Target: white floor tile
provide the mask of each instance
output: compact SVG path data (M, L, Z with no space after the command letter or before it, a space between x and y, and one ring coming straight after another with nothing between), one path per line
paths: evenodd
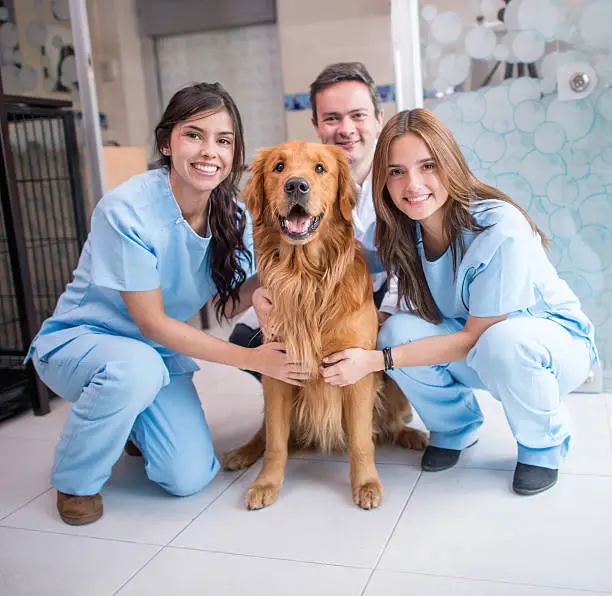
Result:
M55 443L59 440L60 434L69 410L71 403L59 398L53 398L50 403L51 410L49 414L42 416L35 416L31 410L27 411L12 419L3 422L0 426L0 437L22 438L26 439L51 441Z
M68 526L61 521L56 510L56 491L52 489L2 521L2 525L14 527L98 538L113 539L160 545L165 545L171 540L241 474L241 472L219 474L207 488L195 495L183 498L171 496L145 477L142 458L134 458L124 455L115 467L111 478L102 491L105 515L95 524L80 526Z
M603 475L612 475L612 445L609 428L606 422L606 397L595 394L573 394L562 397L569 410L575 425L570 451L562 467L563 472L569 473ZM478 391L477 395L485 420L480 432L479 442L462 454L458 464L458 467L505 470L514 470L517 456L517 447L501 405L486 392Z
M572 394L563 398L574 421L575 429L571 448L562 470L567 473L602 475L612 475L612 444L609 417L612 421L612 406L606 407L606 402L611 400L610 396L593 394ZM201 390L202 398L216 448L220 454L246 442L259 427L263 418L263 399L260 392L255 395L244 393L208 396ZM516 444L500 403L483 391L477 391L479 402L485 418L477 444L462 454L458 466L465 468L514 470L517 454ZM382 444L376 448L376 462L390 464L420 466L422 452ZM346 453L321 453L304 451L291 457L325 461L349 461ZM416 414L411 427L426 430Z
M219 394L207 395L200 389L200 395L216 452L219 457L224 453L247 442L260 427L263 421L263 399L260 388L259 393L249 394L244 393L232 394Z
M599 592L542 587L456 578L383 571L376 570L363 596L388 596L392 594L418 594L418 596L441 596L453 594L453 596L603 596L606 592Z
M385 497L381 507L373 511L364 511L353 505L350 490L348 464L328 461L315 462L302 460L289 460L282 490L276 503L261 511L247 511L244 507L244 494L260 469L258 464L242 477L171 544L175 546L230 553L369 568L373 567L420 473L409 466L379 466L378 470L385 488Z
M162 552L119 592L117 596L149 596L175 594L182 596L200 596L204 594L224 596L264 595L269 596L346 596L360 596L369 575L369 570L289 561L274 560L224 554L169 548Z
M6 437L2 432L0 438L0 510L0 520L48 489L50 485L49 474L53 457L54 443L50 442L19 438Z
M8 596L108 596L113 594L157 552L158 547L67 536L63 535L28 531L0 527L0 594Z
M500 405L483 391L478 394L486 418L478 444L463 454L457 469L438 474L420 474L421 453L386 446L378 447L376 457L386 493L381 509L365 513L352 504L346 454L302 453L289 462L285 484L276 505L260 512L247 512L243 505L244 494L262 464L245 473L222 474L204 492L186 499L171 497L146 478L141 459L122 457L104 491L105 516L98 523L76 529L58 521L54 491L48 486L53 453L70 404L58 399L51 401L52 414L37 418L29 412L0 425L0 594L14 596L112 595L122 586L118 596L167 594L188 595L288 594L361 595L372 568L383 554L378 569L370 580L363 596L412 593L424 596L455 593L459 596L585 596L612 592L612 575L608 561L612 546L612 395L573 394L564 398L575 421L574 441L557 488L533 498L516 497L509 488L517 450ZM247 441L262 423L263 402L260 384L247 374L229 367L203 363L195 379L219 455ZM232 326L214 326L211 333L226 338ZM156 555L159 545L173 544Z
M458 467L505 470L513 470L516 464L517 451L516 444L500 403L496 400L486 391L476 391L477 398L485 419L479 433L479 440L477 444L463 452L458 463Z
M456 469L434 474L423 473L381 560L380 569L412 572L543 586L589 590L612 591L612 568L609 564L609 555L612 551L612 516L609 511L612 500L612 478L562 474L557 486L550 491L533 497L520 497L510 492L511 473L486 470Z
M603 394L602 397L606 406L608 422L608 426L610 439L610 443L612 444L612 394Z
M564 398L575 425L570 451L562 467L564 473L603 475L612 475L612 441L610 437L610 429L606 422L606 401L610 401L610 396L593 394L572 394Z

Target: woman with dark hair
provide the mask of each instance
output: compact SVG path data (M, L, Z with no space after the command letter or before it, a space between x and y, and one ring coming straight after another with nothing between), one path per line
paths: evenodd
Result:
M155 132L162 167L134 177L105 194L94 210L89 234L72 281L58 301L54 314L44 322L29 352L41 379L57 394L73 403L55 455L51 484L57 489L58 512L65 523L77 525L94 522L102 515L101 490L126 443L132 452L142 452L148 477L176 496L193 494L211 481L219 469L201 404L191 378L198 367L192 358L247 368L298 385L304 376L302 368L287 361L281 344L268 344L254 350L233 345L186 324L212 296L219 321L249 306L257 281L254 271L250 222L234 197L244 166L244 145L241 119L233 100L219 84L199 83L178 91L170 101Z
M578 299L554 269L544 250L548 242L526 212L502 192L478 181L470 171L452 134L430 111L419 109L398 113L385 126L378 140L373 167L373 195L377 214L376 245L384 265L394 283L381 308L388 317L379 331L378 350L349 349L326 358L322 373L331 384L353 383L370 371L385 370L407 395L430 432L430 444L423 455L422 470L439 471L455 466L463 449L475 443L483 418L473 388L487 389L502 405L518 446L518 459L512 487L520 495L536 494L553 486L570 443L571 419L559 397L579 387L597 360L593 326L582 311Z

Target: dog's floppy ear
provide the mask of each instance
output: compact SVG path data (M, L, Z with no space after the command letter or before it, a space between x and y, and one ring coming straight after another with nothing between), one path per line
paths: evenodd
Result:
M348 222L352 222L352 212L357 203L357 191L354 182L353 182L349 165L343 150L332 145L332 150L334 151L338 166L338 202L340 211L343 218Z
M250 165L249 170L251 172L250 177L242 193L242 196L246 204L247 209L250 213L254 221L258 220L261 216L264 204L264 171L265 161L271 149L266 148L259 150L256 154L254 159Z

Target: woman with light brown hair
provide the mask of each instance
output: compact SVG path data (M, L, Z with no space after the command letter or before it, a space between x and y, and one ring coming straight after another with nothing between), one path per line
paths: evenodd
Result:
M556 484L559 467L570 444L571 420L559 397L581 385L598 358L592 324L582 311L577 297L559 276L546 255L547 240L526 212L504 193L477 180L470 171L453 135L431 111L417 109L398 113L385 126L378 140L373 167L373 194L377 216L376 247L393 284L382 306L378 350L369 351L353 348L327 357L322 372L329 383L341 385L353 383L370 371L383 370L392 377L409 398L430 432L430 444L423 455L422 470L439 471L455 466L462 450L474 444L484 419L472 389L487 389L502 405L518 446L518 460L513 479L514 492L525 495L540 493Z

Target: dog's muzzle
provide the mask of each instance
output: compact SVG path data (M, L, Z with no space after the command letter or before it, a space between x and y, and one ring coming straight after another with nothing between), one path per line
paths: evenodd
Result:
M287 201L287 216L278 215L282 232L288 237L293 240L304 240L314 233L320 224L323 213L315 216L310 215L307 210L310 197L311 186L308 181L303 178L295 177L291 177L285 183L284 188Z

